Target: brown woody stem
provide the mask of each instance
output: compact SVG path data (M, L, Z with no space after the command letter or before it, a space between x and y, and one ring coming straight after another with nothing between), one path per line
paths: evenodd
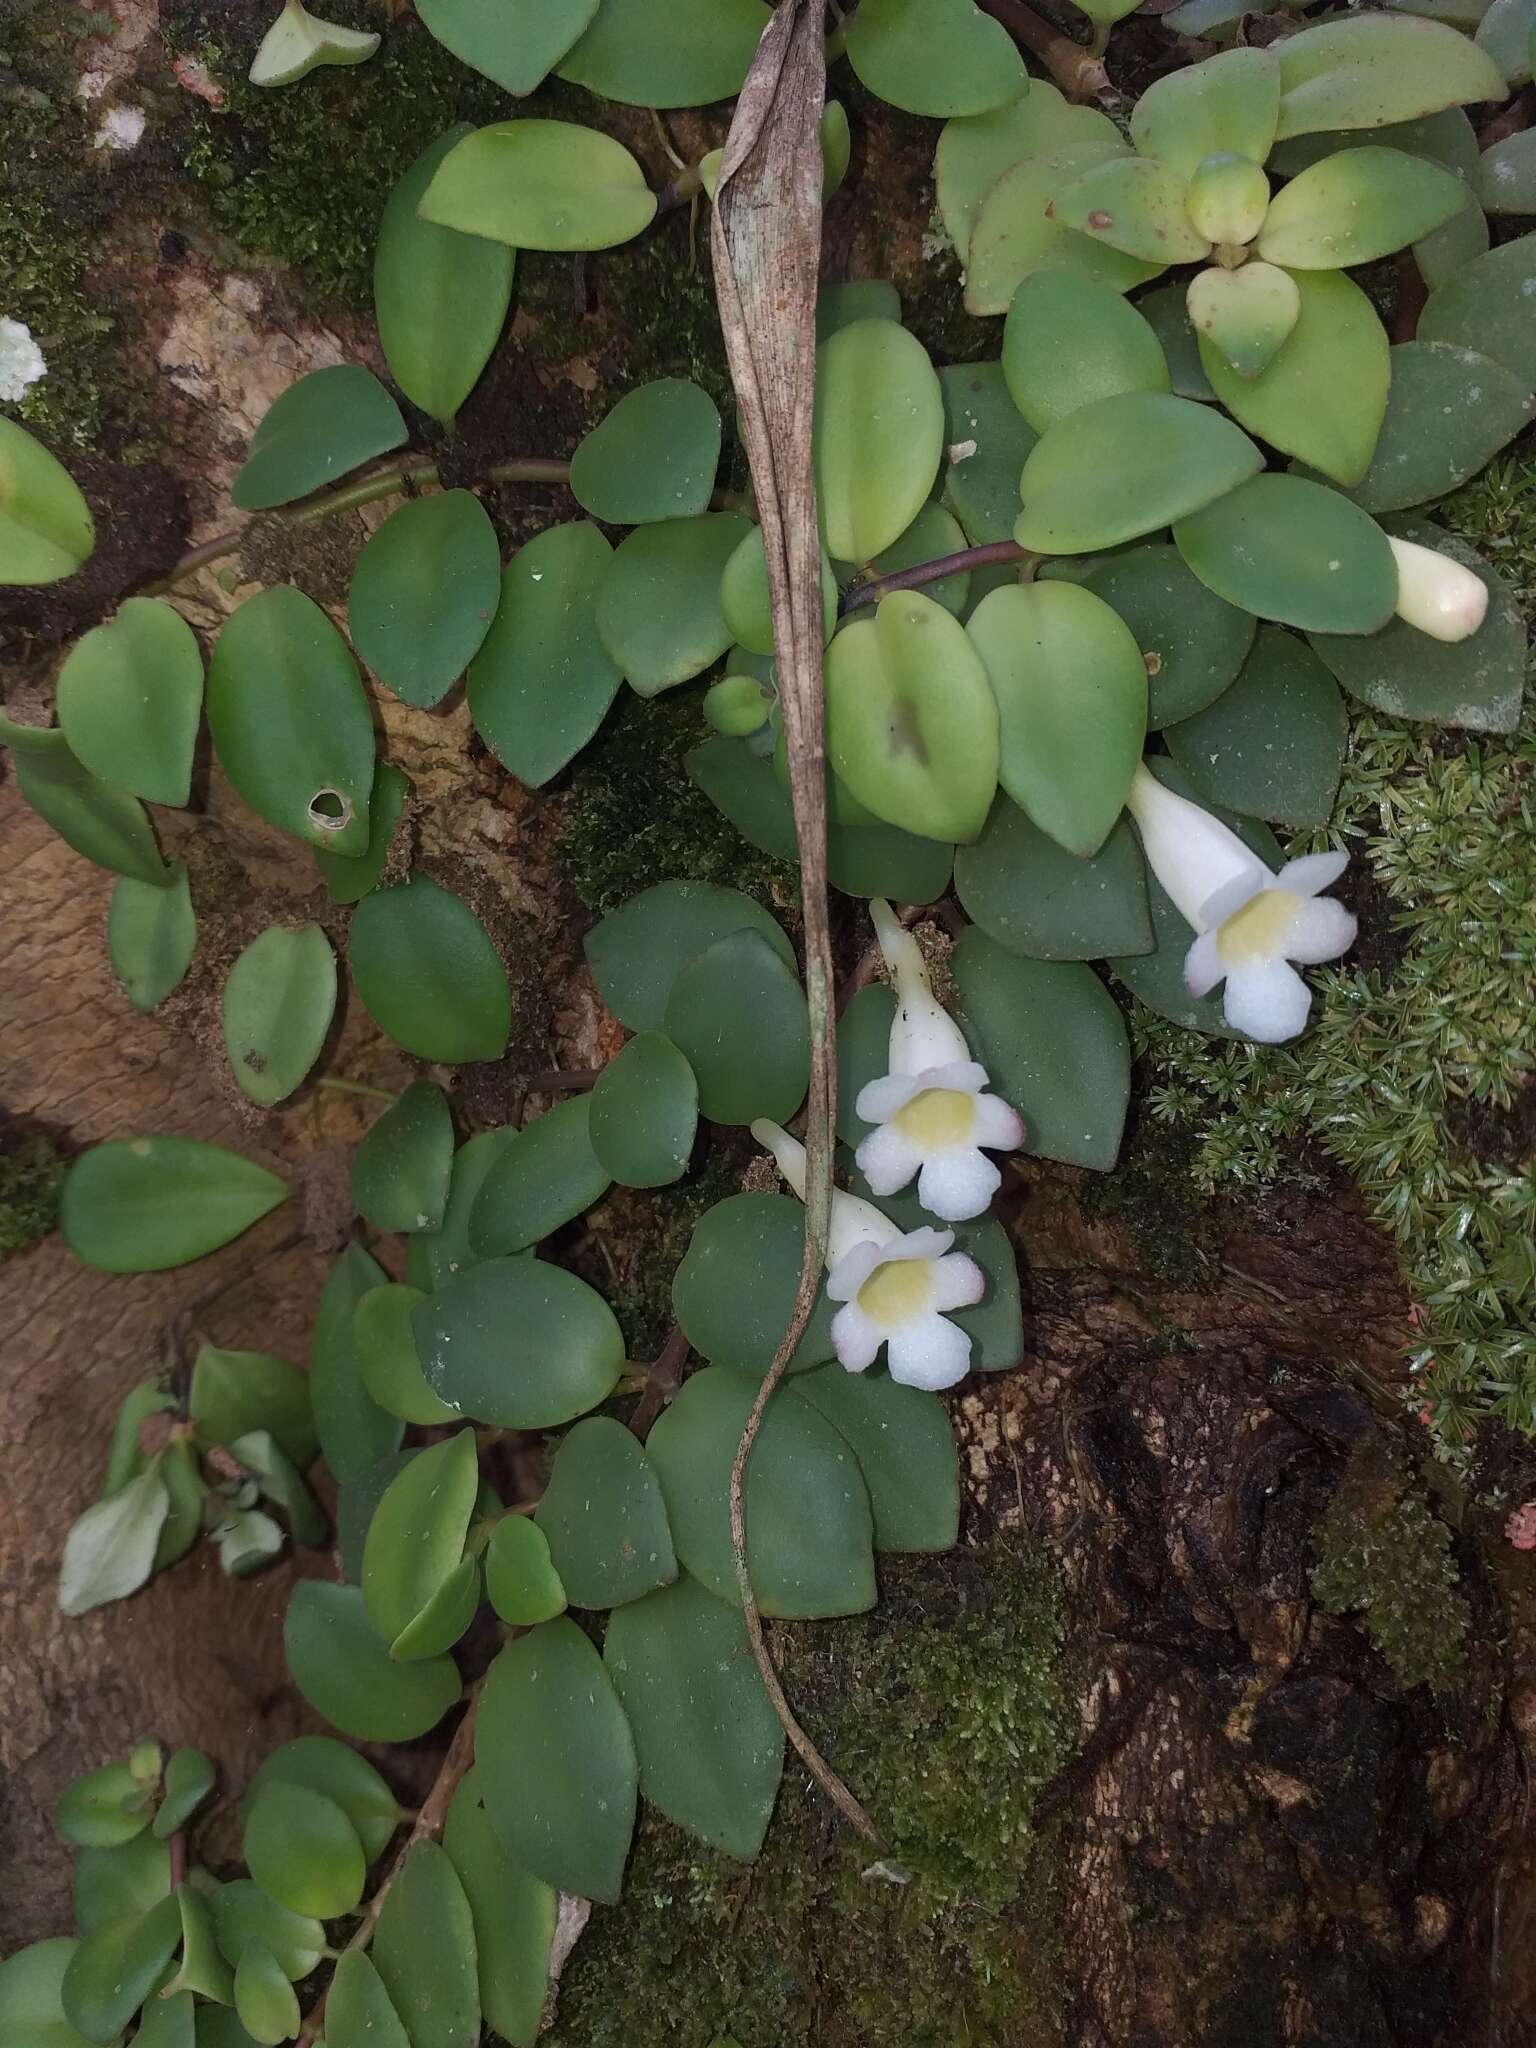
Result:
M977 5L1007 28L1017 42L1037 56L1066 94L1081 99L1103 96L1114 91L1101 59L1040 16L1022 0L977 0Z
M999 541L970 548L852 586L843 599L841 609L845 614L878 601L892 592L916 588L979 568L997 565L1034 562L1044 558L1012 541Z

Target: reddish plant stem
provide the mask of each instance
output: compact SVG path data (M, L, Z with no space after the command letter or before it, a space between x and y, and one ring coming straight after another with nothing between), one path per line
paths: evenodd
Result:
M583 1092L592 1088L604 1070L600 1067L590 1069L548 1070L528 1077L525 1094L566 1094Z
M651 1428L678 1391L690 1346L681 1328L675 1326L657 1356L648 1369L645 1388L629 1420L629 1428L641 1442L645 1441Z
M1478 147L1481 152L1529 127L1536 116L1536 84L1530 84L1512 96L1508 103L1478 131Z
M1038 57L1065 93L1080 99L1110 95L1114 92L1102 61L1089 49L1084 48L1038 14L1022 0L976 0L982 10L1001 23L1018 43Z
M977 546L854 585L844 597L841 608L845 614L872 603L895 591L918 588L946 577L989 566L1036 561L1043 558L1013 541L998 541Z
M1394 343L1403 343L1415 339L1418 322L1427 300L1428 290L1411 250L1404 250L1399 254L1397 266L1397 291L1390 336Z
M186 1836L184 1830L178 1829L170 1835L167 1846L169 1859L169 1888L174 1893L186 1878L188 1857Z

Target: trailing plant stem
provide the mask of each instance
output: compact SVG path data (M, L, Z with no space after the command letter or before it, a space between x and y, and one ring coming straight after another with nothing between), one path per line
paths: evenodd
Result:
M982 567L1009 564L1033 564L1045 558L1013 541L996 541L964 550L854 585L843 598L841 609L845 614L872 603L895 591L916 588Z

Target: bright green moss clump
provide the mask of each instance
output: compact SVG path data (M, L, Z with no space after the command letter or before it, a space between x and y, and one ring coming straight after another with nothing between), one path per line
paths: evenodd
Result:
M0 1137L0 1261L27 1249L54 1230L56 1220L59 1192L67 1163L45 1136Z
M1072 1754L1072 1692L1059 1585L1041 1561L999 1541L980 1551L887 1562L878 1613L849 1622L805 1624L776 1631L788 1688L813 1735L883 1829L887 1856L913 1874L906 1885L865 1874L874 1853L840 1824L791 1756L765 1852L749 1867L711 1853L652 1815L642 1821L623 1906L598 1910L564 1974L551 2048L634 2048L639 2042L705 2048L727 2036L742 2048L1038 2048L1061 2041L1063 1999L1054 1838L1032 1824L1036 1796Z

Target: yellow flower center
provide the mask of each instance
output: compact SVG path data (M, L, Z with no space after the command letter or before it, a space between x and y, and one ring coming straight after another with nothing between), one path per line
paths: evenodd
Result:
M970 1142L976 1123L975 1097L968 1092L929 1087L913 1097L890 1121L924 1153Z
M1219 927L1217 935L1218 952L1224 965L1228 967L1247 965L1262 957L1278 954L1296 911L1299 899L1293 890L1265 889Z
M877 1323L886 1328L897 1327L928 1310L933 1296L934 1286L930 1262L925 1259L892 1262L879 1267L863 1285L857 1296L858 1306Z

